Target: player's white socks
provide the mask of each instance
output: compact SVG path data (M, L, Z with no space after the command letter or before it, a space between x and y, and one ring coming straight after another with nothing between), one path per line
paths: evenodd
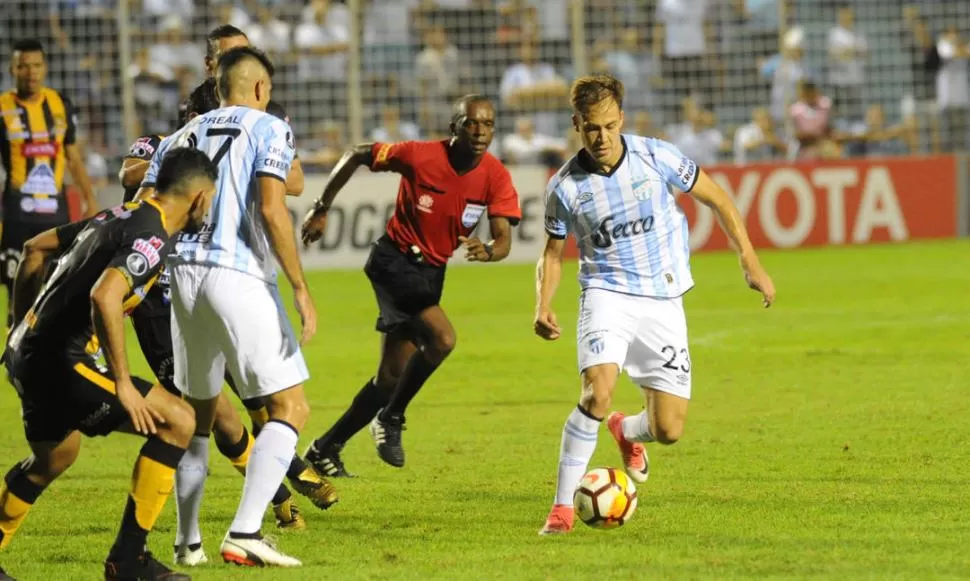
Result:
M207 475L209 456L209 437L194 436L191 441L177 468L175 483L176 493L177 522L178 522L175 542L176 548L203 542L199 522L199 515L204 489L204 483Z
M555 504L572 506L574 494L585 472L595 450L599 427L602 422L591 417L585 413L577 406L568 417L564 427L562 436Z
M282 482L294 454L299 435L291 425L275 420L269 420L262 429L256 439L247 468L243 493L235 518L230 528L230 533L252 534L259 531L265 511Z
M622 421L622 432L625 439L630 442L653 442L654 438L650 430L649 421L649 417L646 410L636 415L625 417Z

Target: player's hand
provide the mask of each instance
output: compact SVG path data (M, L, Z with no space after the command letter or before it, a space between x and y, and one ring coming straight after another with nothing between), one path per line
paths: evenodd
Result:
M558 324L556 315L551 309L540 309L537 314L534 323L534 332L540 337L550 341L558 339L561 334L561 330Z
M306 246L320 239L322 236L326 226L327 212L318 212L311 208L307 213L303 221L301 229L301 236L303 244Z
M98 213L98 209L97 204L92 201L85 201L84 204L83 218L90 218L94 216Z
M301 318L302 330L301 345L305 344L316 334L317 320L317 316L313 300L306 286L294 290L294 300L296 308Z
M147 401L135 387L129 378L125 380L116 380L116 394L121 404L128 414L136 432L146 435L153 435L157 433L156 424L165 424L164 417L149 406Z
M457 240L464 246L466 251L464 259L475 262L487 262L490 260L490 256L483 242L477 238L468 238L460 235Z
M754 259L742 259L742 267L746 282L750 288L761 293L763 297L763 306L768 309L774 301L776 294L775 288L772 280L758 260Z

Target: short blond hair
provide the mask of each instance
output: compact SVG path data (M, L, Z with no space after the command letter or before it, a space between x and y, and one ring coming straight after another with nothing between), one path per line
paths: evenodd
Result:
M579 77L573 84L570 93L570 102L573 109L580 114L586 114L592 106L608 98L616 102L619 108L623 109L624 87L621 81L609 74L596 74Z

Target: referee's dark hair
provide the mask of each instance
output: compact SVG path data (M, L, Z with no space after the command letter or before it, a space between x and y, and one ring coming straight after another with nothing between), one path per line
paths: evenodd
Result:
M218 179L219 169L203 151L190 147L179 147L168 151L162 159L155 182L155 188L160 194L183 195L190 193L186 191L182 187L197 178L206 178L214 182Z
M217 27L210 31L206 37L207 51L206 55L211 58L215 54L218 41L227 38L232 38L242 36L248 39L248 37L241 29L229 24L225 24Z
M229 95L231 84L232 71L238 64L250 59L257 60L265 69L269 77L273 76L275 72L275 68L271 61L264 52L252 46L241 46L230 49L221 55L218 61L216 71L216 78L218 94L224 97Z
M12 52L39 52L43 55L45 52L43 44L39 40L33 39L22 39L15 42L12 47Z

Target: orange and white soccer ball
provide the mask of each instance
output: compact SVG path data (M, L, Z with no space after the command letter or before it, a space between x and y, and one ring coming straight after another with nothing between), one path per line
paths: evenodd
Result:
M586 473L574 495L574 503L576 514L586 525L595 528L611 529L621 526L633 516L637 506L637 492L631 479L621 470L610 468L596 468Z

